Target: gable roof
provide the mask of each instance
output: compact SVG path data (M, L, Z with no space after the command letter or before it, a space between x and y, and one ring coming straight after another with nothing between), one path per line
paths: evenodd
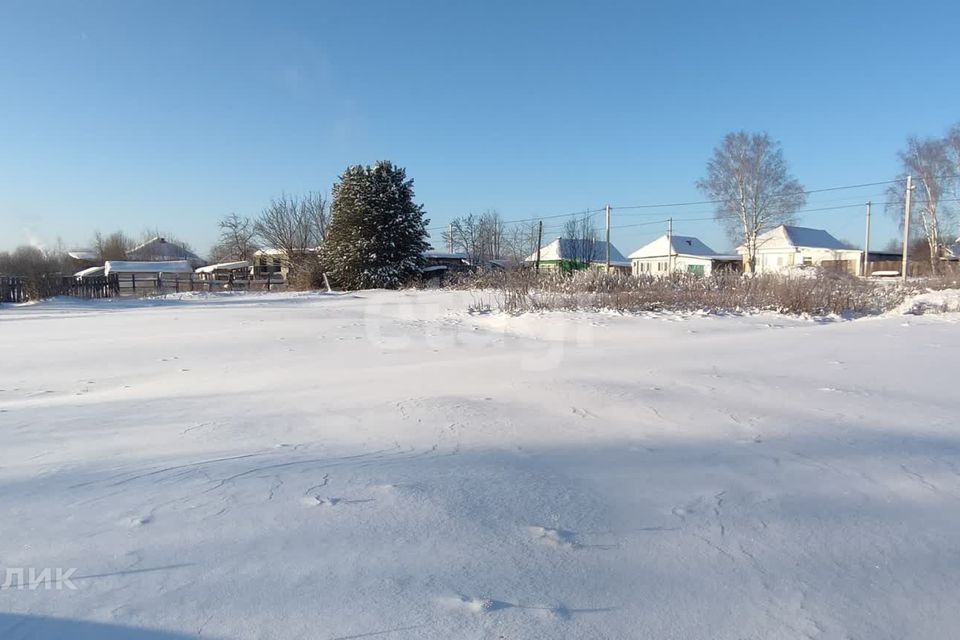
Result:
M603 240L558 238L552 242L540 248L540 262L551 261L581 261L596 264L605 264L607 243ZM610 249L610 265L629 266L630 262L612 244L608 245ZM536 251L526 258L525 262L535 262L537 258Z
M74 259L84 261L97 261L100 255L95 251L87 249L77 249L75 250L71 250L67 252L68 256Z
M431 249L423 252L422 256L426 259L439 259L466 260L467 258L465 253L442 251L444 250L437 250Z
M719 254L696 237L675 235L669 237L665 234L630 254L631 259L662 257L672 255L708 258L717 258L732 257Z
M127 252L126 257L131 261L157 261L188 260L195 268L204 265L206 261L181 245L167 241L165 238L158 236L141 244Z
M844 250L849 248L825 230L787 225L781 225L758 236L758 250L792 248L808 248L832 250ZM747 250L742 244L736 251L743 253Z

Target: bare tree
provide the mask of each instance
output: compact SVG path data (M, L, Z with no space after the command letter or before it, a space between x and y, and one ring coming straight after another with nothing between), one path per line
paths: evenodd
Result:
M913 175L915 191L912 201L911 225L923 234L928 246L931 269L934 274L939 272L941 250L944 245L942 224L950 217L951 212L941 204L949 188L949 176L952 168L948 153L948 143L943 139L910 137L907 141L907 148L898 155L902 167L901 180L889 187L887 210L894 218L902 220L906 176Z
M220 232L218 243L211 249L211 260L218 262L249 260L256 250L254 224L249 218L240 216L235 213L231 213L217 221Z
M304 196L289 196L285 195L273 200L254 222L253 230L255 235L265 247L277 250L287 261L291 281L305 287L314 284L320 272L318 250L326 238L327 224L327 200L319 193L310 193Z
M62 247L48 249L25 245L17 247L13 252L0 252L0 275L19 276L25 278L28 299L35 300L48 296L58 294L61 276L71 273L71 267L69 259Z
M606 251L604 243L599 240L599 233L589 212L579 216L575 216L565 221L563 229L563 240L567 241L562 249L563 253L562 257L564 261L572 262L575 268L581 268L589 265L593 262L604 260Z
M308 252L314 251L323 241L326 235L327 217L327 201L321 194L311 193L304 196L290 196L284 195L271 201L255 221L253 227L254 235L261 240L264 245L279 251L292 261Z
M449 229L444 235L444 240L453 250L464 253L471 264L481 268L493 260L502 258L505 244L506 226L498 212L490 210L479 216L472 214L462 217L455 218L451 223Z
M536 252L539 239L539 226L536 221L525 223L518 223L505 232L504 241L504 255L514 267L522 266L527 258Z
M106 236L98 231L95 233L93 242L94 250L98 255L98 261L102 263L109 261L121 261L126 259L127 252L135 245L131 240L123 231L116 231Z
M732 241L745 247L749 271L755 270L759 236L764 232L781 224L792 223L796 211L807 202L802 185L789 174L780 144L770 138L767 133L748 133L743 131L728 134L715 149L708 163L706 176L695 185L715 203L715 217L723 226Z

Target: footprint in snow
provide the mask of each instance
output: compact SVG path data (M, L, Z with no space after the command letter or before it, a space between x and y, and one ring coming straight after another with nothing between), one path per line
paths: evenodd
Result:
M575 533L560 529L550 528L539 526L529 526L527 529L533 540L545 545L556 548L577 549L582 546L575 541Z
M153 521L153 517L150 515L146 515L144 516L135 516L128 518L126 523L130 528L134 528L144 526L151 523Z
M447 604L453 608L477 614L486 613L500 609L508 608L512 605L487 598L462 596L447 599Z
M328 506L334 506L341 502L342 498L323 498L319 496L306 496L301 500L304 505L309 506L319 506L323 505Z
M300 500L304 505L309 507L320 506L326 506L331 507L339 505L349 505L375 502L375 499L360 499L352 500L336 497L306 496Z

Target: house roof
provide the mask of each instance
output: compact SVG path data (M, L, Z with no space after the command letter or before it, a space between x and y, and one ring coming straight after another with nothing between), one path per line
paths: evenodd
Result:
M577 261L593 263L606 263L606 242L602 240L558 238L540 249L540 262L551 261ZM630 266L630 262L610 243L610 264L618 266ZM536 251L527 258L524 262L535 262L537 258Z
M214 264L201 267L195 270L196 273L212 273L218 270L234 270L247 268L251 265L249 261L243 260L245 261L239 261Z
M944 249L944 258L948 260L960 260L960 238L958 238L955 244L946 246Z
M423 257L429 259L453 259L466 260L467 258L466 254L462 253L442 251L443 250L428 250L423 252Z
M763 250L768 250L790 248L808 248L834 250L844 250L849 248L825 230L787 225L781 225L762 234L758 237L758 249ZM741 253L746 251L746 246L742 245L736 250Z
M126 255L130 261L158 261L187 260L199 267L205 263L203 259L183 246L168 241L164 238L158 236L128 251Z
M74 274L75 277L99 276L104 274L105 268L104 266L94 266L79 271Z
M87 249L77 249L75 250L71 250L67 252L69 257L77 260L88 261L97 261L100 255L95 251Z
M669 237L665 234L630 254L630 259L665 257L670 255L699 257L704 258L737 258L734 256L723 255L719 254L696 237L675 235Z
M193 273L193 268L188 260L178 260L176 261L107 261L104 266L106 276L112 273Z
M253 253L254 257L265 256L278 256L282 257L286 256L286 249L268 248L259 249ZM307 254L319 253L319 247L314 248L305 248L302 253Z

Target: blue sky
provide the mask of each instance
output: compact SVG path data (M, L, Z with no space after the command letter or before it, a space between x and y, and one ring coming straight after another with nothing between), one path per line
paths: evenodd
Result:
M897 175L896 154L909 134L934 135L960 120L957 38L960 6L950 2L541 2L474 1L258 2L1 0L0 5L0 250L29 242L85 245L95 230L123 229L136 236L149 227L173 232L204 252L216 238L216 219L230 212L252 215L281 192L328 191L345 165L389 159L407 168L435 228L460 214L495 209L509 220L603 206L703 200L695 185L714 146L729 130L766 131L781 142L793 173L809 189L887 180ZM710 206L614 212L614 243L628 253L661 232L662 226L618 228L667 217L708 218ZM863 234L862 208L803 214L802 221L859 243ZM811 196L808 209L883 200L882 186ZM730 246L716 222L676 222L676 233L696 235L719 250ZM877 212L874 235L877 246L896 234L896 222ZM562 221L547 222L549 237Z

